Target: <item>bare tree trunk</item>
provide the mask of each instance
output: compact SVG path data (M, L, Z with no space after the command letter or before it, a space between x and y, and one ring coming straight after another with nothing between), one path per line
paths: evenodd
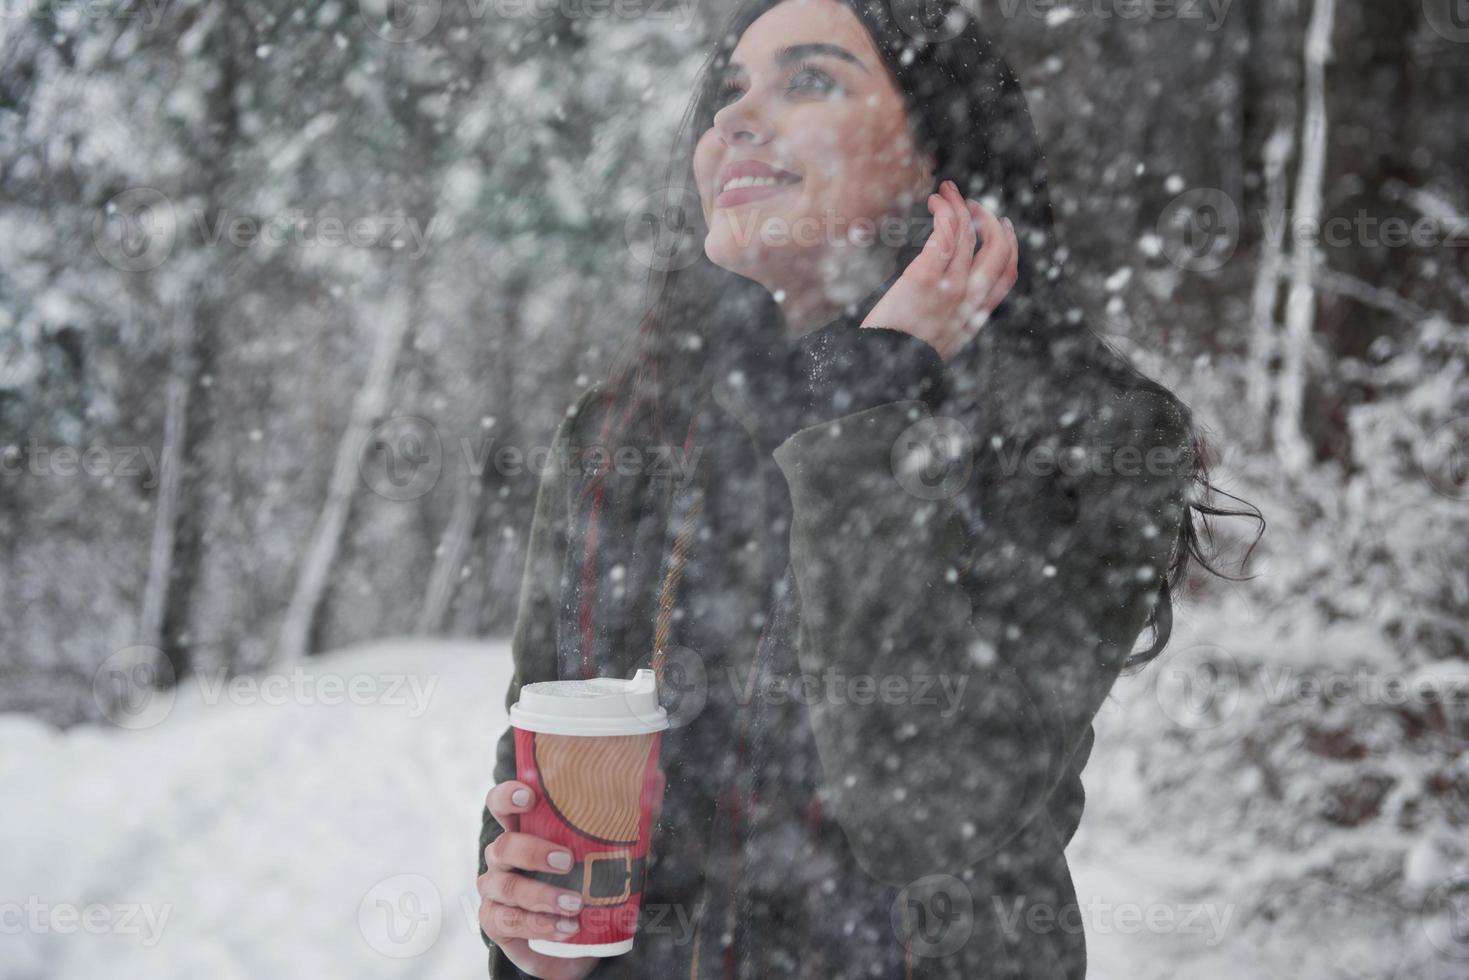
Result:
M410 321L410 301L399 293L391 292L385 298L367 374L354 402L351 417L340 441L328 487L327 496L317 520L283 624L275 663L288 666L307 655L314 623L357 488L359 455L376 419L386 403L397 361Z
M439 631L460 578L460 572L470 545L483 487L483 474L470 472L467 467L455 496L454 509L438 550L416 630L420 635Z
M469 458L462 460L467 470L456 494L454 510L437 554L418 627L419 634L444 630L447 611L465 578L466 563L472 561L477 535L494 536L494 529L480 526L487 518L481 505L501 478L493 469L493 452L474 462L484 468L471 472ZM514 445L520 431L517 408L518 380L523 367L518 355L521 333L521 304L529 286L524 280L511 282L502 291L499 310L485 314L501 324L499 349L491 353L489 364L481 366L480 374L493 374L484 410L496 421L492 431ZM486 560L476 583L481 603L494 569ZM462 619L450 627L456 632L465 632Z
M1286 325L1278 390L1279 404L1275 429L1275 446L1286 472L1301 473L1310 463L1312 454L1304 432L1303 408L1316 307L1314 283L1315 264L1321 260L1318 247L1306 247L1298 243L1293 248L1292 278L1286 312ZM1335 0L1316 0L1305 44L1306 102L1300 166L1295 195L1295 214L1302 227L1319 228L1323 207L1323 188L1328 138L1328 125L1325 88L1325 70L1331 58L1331 41L1335 20Z
M188 437L187 414L193 371L192 349L197 297L193 290L187 290L178 299L174 308L171 327L170 373L165 388L166 405L162 449L160 455L160 477L147 576L143 595L139 641L141 645L162 649L163 627L174 564L174 551L181 496L182 472Z
M1285 176L1285 168L1294 146L1294 121L1285 121L1274 133L1264 148L1264 164L1267 199L1267 220L1265 224L1261 258L1253 290L1251 346L1247 368L1247 400L1253 431L1262 445L1268 432L1273 360L1276 353L1278 329L1275 312L1284 263L1283 245L1285 234L1287 194Z

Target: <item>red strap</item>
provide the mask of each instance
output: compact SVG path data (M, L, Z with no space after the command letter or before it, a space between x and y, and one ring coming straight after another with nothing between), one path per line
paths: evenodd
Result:
M587 526L586 543L582 580L582 600L580 612L580 625L582 637L582 659L581 674L584 679L596 676L593 658L595 619L594 615L595 605L591 600L596 587L596 557L598 545L598 533L605 486L605 480L599 480L593 500Z
M595 621L596 561L599 542L599 529L605 489L605 475L598 480L588 518L582 575L581 604L579 615L582 657L581 670L582 678L587 679L597 676L594 654ZM682 453L686 462L691 451L699 418L708 397L707 391L692 414Z

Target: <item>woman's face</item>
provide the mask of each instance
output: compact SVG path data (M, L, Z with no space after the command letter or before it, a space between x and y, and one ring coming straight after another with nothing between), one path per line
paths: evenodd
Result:
M902 97L862 23L841 0L784 0L754 21L739 40L728 64L712 124L695 146L694 175L708 229L704 250L713 263L776 289L805 280L834 250L855 239L869 242L874 231L889 241L880 222L887 216L903 216L913 201L925 199L932 188L931 162L915 150ZM781 181L773 186L726 190L728 167L751 163L772 168Z

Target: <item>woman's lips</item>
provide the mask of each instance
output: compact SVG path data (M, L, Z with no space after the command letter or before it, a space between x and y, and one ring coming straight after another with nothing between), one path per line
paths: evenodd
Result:
M721 192L716 198L714 204L715 208L724 207L732 207L769 197L782 192L799 183L801 179L797 178L772 185L757 186L737 188Z

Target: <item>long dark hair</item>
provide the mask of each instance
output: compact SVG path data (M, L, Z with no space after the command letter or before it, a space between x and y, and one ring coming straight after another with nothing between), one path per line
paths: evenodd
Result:
M1209 517L1238 516L1257 519L1263 536L1264 520L1257 509L1231 510L1210 503L1220 491L1209 482L1205 441L1183 402L1091 332L1068 294L1056 239L1045 163L1018 79L970 14L951 0L842 0L864 24L905 101L915 142L935 161L934 183L951 178L966 198L995 200L997 213L1012 220L1021 248L1016 284L979 333L947 363L946 415L1002 405L1004 430L1024 439L1052 426L1059 407L1036 400L1076 389L1078 382L1144 389L1163 397L1189 428L1194 451L1183 523L1147 623L1154 637L1148 649L1130 656L1123 669L1136 670L1160 655L1171 634L1173 593L1186 581L1191 561L1225 578L1204 553L1203 541L1213 545ZM692 168L694 145L713 124L719 73L749 25L783 0L746 0L721 28L682 120L665 182L663 241L645 291L645 315L614 363L606 389L600 444L613 447L635 430L659 445L678 445L699 396L698 383L712 347L750 341L754 325L780 322L776 301L765 287L714 265L703 253L704 224ZM921 250L925 238L917 235L898 251L899 273ZM611 468L606 457L584 490L600 494L606 487ZM1013 389L1013 397L997 396L997 387ZM864 300L870 309L881 291Z

